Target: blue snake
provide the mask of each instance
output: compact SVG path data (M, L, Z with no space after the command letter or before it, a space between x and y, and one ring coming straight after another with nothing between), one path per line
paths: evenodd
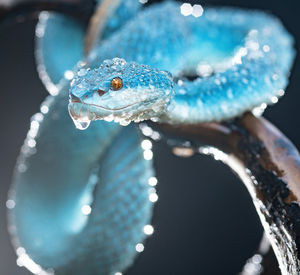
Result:
M266 105L274 103L283 95L294 56L293 39L274 16L258 11L250 11L233 8L207 8L203 11L200 5L181 4L169 1L142 8L142 4L136 0L121 1L105 23L105 27L87 57L83 56L84 27L72 19L58 14L42 13L36 30L38 71L51 95L42 103L40 112L33 116L30 128L17 163L12 187L9 194L9 228L18 256L18 264L26 267L35 274L119 274L132 264L137 252L142 252L145 237L152 233L151 219L153 204L157 199L155 188L156 180L152 166L151 142L143 139L131 121L138 122L149 119L159 123L182 124L192 124L233 118L249 110L264 109ZM78 131L73 125L70 115L78 128L87 131Z

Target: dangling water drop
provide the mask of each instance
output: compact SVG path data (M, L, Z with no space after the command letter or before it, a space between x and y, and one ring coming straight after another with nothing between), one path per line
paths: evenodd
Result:
M68 110L71 117L77 129L82 130L86 130L89 126L91 122L91 120L86 116L83 118L79 116L80 112L84 111L82 109L83 106L80 106L78 109L78 105L70 104L68 106Z
M81 130L85 130L89 127L90 123L90 121L81 121L73 119L73 121L77 129Z

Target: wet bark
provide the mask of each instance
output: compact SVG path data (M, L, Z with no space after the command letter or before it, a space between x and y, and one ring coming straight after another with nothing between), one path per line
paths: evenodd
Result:
M195 152L213 155L231 167L242 180L246 186L251 196L264 228L279 263L282 274L300 274L300 209L299 205L300 193L300 156L296 148L285 136L268 121L261 117L256 117L250 112L241 117L228 122L176 126L172 125L149 123L150 127L159 132L167 142L173 146L173 151L184 156ZM267 254L265 261L265 272L279 265L272 261L271 254ZM263 273L267 274L277 274L275 273Z

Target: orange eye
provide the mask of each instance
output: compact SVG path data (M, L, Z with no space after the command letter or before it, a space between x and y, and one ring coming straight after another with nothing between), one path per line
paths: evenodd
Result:
M123 80L121 78L117 77L115 79L114 77L111 81L111 89L115 91L120 90L123 86Z

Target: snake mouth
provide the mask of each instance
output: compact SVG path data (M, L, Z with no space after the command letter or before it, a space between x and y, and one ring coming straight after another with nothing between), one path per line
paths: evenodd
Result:
M128 110L129 109L138 104L138 102L124 106L125 107L115 108L108 108L100 105L84 103L84 102L76 100L71 100L70 99L68 108L70 116L72 117L73 121L87 121L104 120L108 118L112 115L114 117L124 116L124 111Z
M124 110L138 104L138 102L134 103L127 105L123 107L117 108L109 108L102 106L94 104L91 104L83 103L89 106L93 106L99 108L100 108L107 111L119 111Z
M95 104L88 103L84 102L78 97L74 95L71 94L70 97L69 103L81 104L86 106L90 106L98 108L106 111L110 111L112 112L117 111L121 111L139 103L140 102L134 102L136 103L129 104L125 106L117 108L110 108Z
M77 99L71 99L70 102L71 103L79 104L87 106L90 106L105 110L106 111L121 111L131 107L138 104L140 102L136 102L119 108L110 108L95 104L92 104L83 102L76 98Z

